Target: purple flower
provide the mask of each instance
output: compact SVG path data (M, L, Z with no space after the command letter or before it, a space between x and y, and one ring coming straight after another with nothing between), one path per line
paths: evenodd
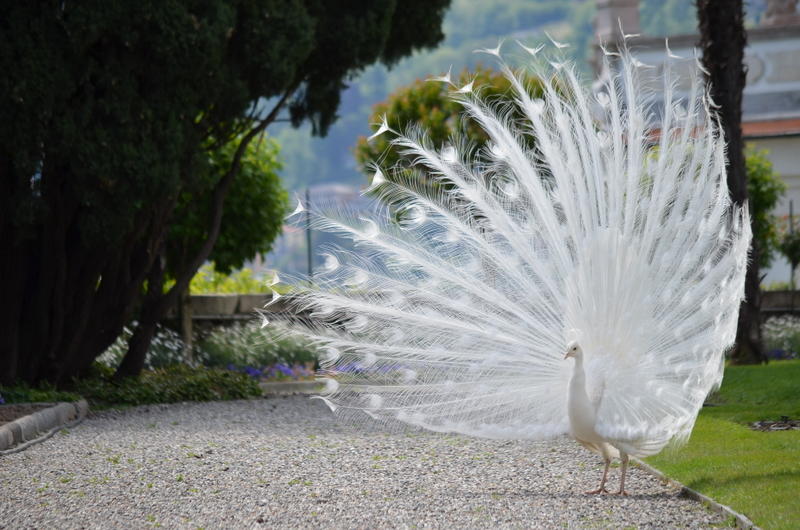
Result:
M5 404L5 401L2 395L0 395L0 404Z
M288 376L293 377L294 375L291 368L285 364L280 363L274 367L284 375Z
M254 378L260 378L262 375L262 371L256 368L249 366L248 366L244 368L244 372Z
M308 370L308 368L303 365L297 364L296 363L293 367L293 371L294 371L296 377L299 376L310 376L311 374L310 370Z

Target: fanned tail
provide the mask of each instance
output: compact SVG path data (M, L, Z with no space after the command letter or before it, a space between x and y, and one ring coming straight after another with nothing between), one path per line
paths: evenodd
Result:
M431 429L489 437L542 438L568 432L566 397L571 364L562 359L569 329L579 330L581 345L591 366L590 383L605 390L597 397L598 433L647 453L688 432L707 392L720 381L723 353L733 342L750 238L748 212L730 205L725 184L724 144L701 83L695 78L690 92L678 98L668 73L660 100L642 86L639 64L624 50L606 63L610 74L596 96L586 91L569 63L551 62L533 66L545 92L537 99L527 89L524 75L502 64L514 92L510 102L484 101L477 89L460 89L453 94L489 140L478 152L458 142L437 148L418 131L392 140L412 164L388 177L378 168L370 189L392 208L373 218L311 211L312 228L338 233L356 243L354 252L331 248L314 286L298 287L293 299L297 309L310 314L310 321L294 329L317 344L327 385L324 400L350 418L397 420Z

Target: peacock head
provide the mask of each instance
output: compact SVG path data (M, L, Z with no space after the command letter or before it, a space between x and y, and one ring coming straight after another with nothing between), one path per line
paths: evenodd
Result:
M567 344L567 349L563 359L576 358L582 358L582 350L576 341L572 341Z

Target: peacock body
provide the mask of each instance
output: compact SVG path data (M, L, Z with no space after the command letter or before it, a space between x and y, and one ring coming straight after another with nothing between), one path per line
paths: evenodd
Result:
M605 458L654 455L668 443L686 441L706 395L721 382L725 352L734 342L751 234L748 212L730 202L725 176L725 144L702 82L695 74L689 92L678 94L669 56L659 92L641 80L652 71L624 51L605 54L606 76L590 92L568 62L534 61L533 72L545 81L541 98L530 95L523 74L501 63L514 91L505 101L483 99L477 86L453 87L452 94L489 139L479 151L457 139L437 149L420 130L399 134L383 124L377 134L394 134L393 144L413 163L401 169L377 169L370 191L390 206L372 218L308 211L313 228L336 232L355 241L355 251L329 249L313 286L296 286L295 305L311 315L311 321L293 329L318 345L326 387L321 398L339 414L356 421L399 421L431 430L494 438L541 439L567 434ZM540 49L523 48L539 60Z

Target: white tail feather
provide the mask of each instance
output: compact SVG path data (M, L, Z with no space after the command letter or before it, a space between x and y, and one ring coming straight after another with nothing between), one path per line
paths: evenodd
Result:
M521 76L502 64L515 93L502 105L481 100L479 86L454 87L453 96L490 139L479 163L469 161L456 144L437 150L421 134L396 137L393 142L433 186L420 184L408 170L391 177L377 169L371 190L406 216L401 219L334 216L308 206L312 228L336 232L355 241L356 252L331 251L315 287L298 287L293 299L299 309L310 311L314 323L294 328L319 347L323 372L330 381L324 400L338 413L405 422L433 430L503 438L543 438L568 432L567 389L572 366L561 359L569 338L577 335L586 357L587 386L595 397L597 433L632 454L654 454L671 440L685 440L707 393L721 381L723 352L733 344L751 234L747 210L730 204L725 179L724 141L698 75L687 94L677 95L668 60L659 100L639 80L641 65L624 50L604 57L609 74L595 96L584 88L570 63L534 66L534 72L546 81L541 99L532 99ZM384 120L377 134L392 132ZM541 50L525 48L533 56Z

